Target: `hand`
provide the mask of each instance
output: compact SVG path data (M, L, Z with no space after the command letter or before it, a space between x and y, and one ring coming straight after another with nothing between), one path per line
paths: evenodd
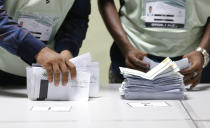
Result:
M48 78L48 80L50 83L53 82L53 77L54 75L54 80L56 87L59 84L60 80L60 70L62 74L62 84L65 85L68 81L68 69L66 65L65 60L63 56L48 48L49 47L44 47L35 57L36 61L42 66L46 69ZM76 77L74 76L73 76L71 77Z
M197 51L194 51L190 53L185 55L183 58L188 58L189 62L193 65L192 66L180 72L184 75L184 81L185 85L187 85L192 84L190 88L191 91L196 85L198 85L200 82L201 76L203 69L203 65L204 61L203 57L201 53Z
M138 70L145 72L147 72L149 69L149 65L142 61L144 57L145 55L146 57L146 53L143 52L135 48L132 48L134 49L128 51L125 55L125 65L130 68Z

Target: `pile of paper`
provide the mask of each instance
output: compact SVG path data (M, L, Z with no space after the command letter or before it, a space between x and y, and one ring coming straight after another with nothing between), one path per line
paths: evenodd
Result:
M183 76L179 73L180 70L188 68L190 64L186 58L179 61L173 62L170 58L166 58L165 60L160 63L157 63L150 59L146 57L145 57L143 61L149 64L151 69L151 70L146 73L139 71L131 69L121 67L120 70L123 75L125 79L125 80L122 84L121 88L119 90L121 94L122 95L123 95L125 99L133 100L137 99L148 100L171 100L180 99L178 100L184 99L184 93L185 89L183 80Z
M55 82L49 83L47 77L46 70L40 66L34 65L31 67L27 67L27 91L29 99L34 100L63 100L84 101L88 101L89 97L97 97L99 89L99 66L97 62L93 62L91 61L91 57L89 53L85 54L77 57L70 60L76 67L77 73L76 80L71 80L70 72L69 75L68 82L66 86L62 86L62 82L60 80L59 86L55 86L54 83ZM62 80L62 75L61 78Z

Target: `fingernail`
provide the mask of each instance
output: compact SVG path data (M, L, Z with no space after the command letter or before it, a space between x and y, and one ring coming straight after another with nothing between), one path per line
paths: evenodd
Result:
M76 80L76 77L72 77L72 80Z
M63 86L66 86L67 84L68 83L63 83Z
M193 89L193 87L189 87L191 88L188 90L192 91Z

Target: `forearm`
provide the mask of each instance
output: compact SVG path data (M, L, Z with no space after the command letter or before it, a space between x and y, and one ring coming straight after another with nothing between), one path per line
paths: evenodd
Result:
M4 1L2 0L0 2L0 42L0 46L1 46L11 53L19 56L25 61L30 64L34 62L35 60L35 56L41 49L45 47L45 44L40 41L33 36L25 29L24 29L17 24L7 13L4 9Z
M61 52L65 50L71 51L70 52L74 55L72 56L77 56L80 48L84 39L85 39L88 27L90 11L90 0L76 0L72 8L69 12L65 20L57 34L55 39L56 41L55 48L57 52Z
M87 30L87 25L85 25L88 21L87 22L83 21L84 22L79 22L79 20L71 20L70 24L68 23L64 23L64 25L58 33L57 34L55 40L56 41L55 45L55 49L57 52L61 52L65 50L67 50L71 52L73 56L77 56L81 47L82 43L85 38L85 37ZM63 27L66 26L66 28L70 28L68 29L64 29ZM73 23L73 22L77 22L78 23Z
M98 0L98 4L100 12L107 28L115 41L122 52L123 54L130 50L134 48L128 39L127 35L124 30L120 21L120 17L119 16L113 0Z
M208 20L208 22L206 26L204 34L200 44L200 48L201 47L205 49L209 52L210 52L210 20Z

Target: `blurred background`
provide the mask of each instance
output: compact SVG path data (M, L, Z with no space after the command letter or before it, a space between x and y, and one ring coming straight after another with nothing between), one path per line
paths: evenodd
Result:
M83 43L82 47L80 50L80 55L84 53L90 52L92 56L93 60L99 62L100 70L100 83L103 84L107 84L108 82L108 73L109 67L111 62L110 61L109 53L113 40L111 36L109 34L104 24L99 12L97 4L97 0L91 0L92 7L91 12L91 14L89 18L90 19L88 32L87 33L86 39ZM119 7L119 0L115 0L116 2L116 6Z

